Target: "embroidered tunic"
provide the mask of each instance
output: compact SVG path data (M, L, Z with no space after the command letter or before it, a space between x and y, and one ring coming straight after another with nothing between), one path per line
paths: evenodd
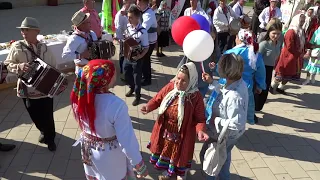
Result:
M111 94L96 94L95 100L96 118L95 122L96 134L93 134L89 129L88 124L85 124L85 130L80 141L83 149L87 148L90 153L89 159L86 159L85 155L86 151L82 151L85 172L87 177L94 178L101 180L123 180L127 175L127 173L133 173L132 166L138 164L143 160L139 150L139 145L133 129L132 123L128 113L128 108L123 100L110 93ZM104 138L104 143L100 143L101 138Z

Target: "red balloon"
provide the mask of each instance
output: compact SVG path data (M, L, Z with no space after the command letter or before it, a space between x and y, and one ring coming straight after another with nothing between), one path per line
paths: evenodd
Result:
M178 45L182 46L183 42L183 41L188 34L192 31L196 30L200 30L200 25L197 23L198 22L189 16L183 16L179 18L172 24L172 31L171 29L172 36L174 40Z

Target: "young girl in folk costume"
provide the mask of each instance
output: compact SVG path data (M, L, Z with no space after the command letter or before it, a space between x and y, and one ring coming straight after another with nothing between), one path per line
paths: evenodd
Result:
M134 175L132 165L137 171L138 177L143 177L147 175L146 166L143 161L139 149L139 145L133 130L131 120L128 114L128 108L125 102L109 91L109 88L112 88L116 80L115 67L111 61L98 59L91 61L79 71L71 95L71 99L72 107L75 117L79 124L82 131L81 138L73 145L76 146L80 141L81 145L81 154L85 172L87 179L112 180L136 179Z
M307 74L306 81L302 84L305 85L309 83L310 83L310 75L311 77L311 83L314 84L315 82L315 78L316 74L320 74L320 36L320 28L318 28L314 33L311 40L310 39L310 44L315 48L311 50L309 61L308 65L306 66L305 71L307 71Z
M205 110L202 96L197 87L198 74L195 65L191 62L185 64L179 69L174 82L171 82L164 87L160 91L154 98L149 101L147 105L143 106L141 110L143 114L149 113L159 107L159 116L153 128L150 140L150 144L148 146L152 154L150 158L150 163L152 163L156 169L165 170L161 176L159 176L159 180L168 180L175 174L177 175L177 179L180 180L186 179L187 170L191 167L191 162L193 158L195 139L196 134L201 142L208 139L208 135L204 132L206 128L205 125Z
M160 33L159 31L159 33L157 51L157 56L160 57L166 56L163 53L163 47L169 46L169 24L170 12L167 7L167 2L164 0L162 1L161 1L157 14L158 14L160 19L159 18L158 24Z
M303 63L303 58L305 50L305 34L303 28L302 28L305 22L305 15L301 13L293 17L288 31L286 32L284 40L284 45L281 52L279 59L275 67L275 77L271 84L271 92L274 93L277 91L282 94L285 94L284 88L285 84L291 80L300 80L301 71Z

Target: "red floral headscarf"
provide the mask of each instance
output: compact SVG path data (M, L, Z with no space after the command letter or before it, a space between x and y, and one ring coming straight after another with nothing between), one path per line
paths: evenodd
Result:
M95 101L95 95L98 94L109 93L108 85L109 85L115 73L115 67L113 63L109 60L96 59L98 60L92 60L85 66L81 69L77 75L70 98L72 107L75 117L79 124L82 130L86 122L89 126L91 132L95 133L95 126L94 122L96 117L95 106L94 107Z

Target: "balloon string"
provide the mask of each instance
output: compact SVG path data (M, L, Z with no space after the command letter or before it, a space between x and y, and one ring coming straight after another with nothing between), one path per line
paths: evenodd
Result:
M202 72L205 73L204 64L203 66L203 61L199 63L201 63Z

